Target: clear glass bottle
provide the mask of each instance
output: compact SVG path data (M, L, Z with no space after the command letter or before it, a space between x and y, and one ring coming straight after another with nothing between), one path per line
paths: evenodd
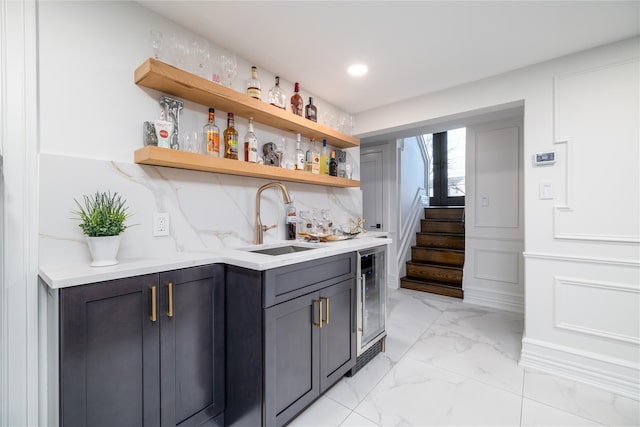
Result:
M319 174L320 172L320 151L319 151L316 143L314 141L312 151L312 167L311 172L315 174Z
M315 139L312 136L310 139L310 144L306 152L305 159L305 163L304 170L308 172L312 172L313 162L313 147Z
M296 146L295 169L297 170L305 170L305 154L301 148L301 134L298 133L296 136Z
M253 123L253 117L249 117L248 130L245 136L244 141L244 159L246 162L257 163L257 138L254 132Z
M294 93L291 98L290 103L291 101L291 112L299 116L303 116L303 110L304 104L302 96L299 93L299 84L297 81L294 85Z
M296 240L297 234L297 220L296 209L294 205L292 199L291 203L287 204L286 213L286 240Z
M237 160L238 158L238 133L234 126L234 117L233 113L228 113L227 122L227 127L223 133L225 148L224 156L225 158Z
M337 171L338 165L336 159L336 152L332 150L331 153L331 157L329 167L329 175L333 176L337 176Z
M323 139L323 143L322 150L320 157L320 167L319 165L320 170L319 173L322 174L329 174L329 157L327 149L327 144L326 139Z
M282 109L287 109L285 104L286 100L286 96L284 90L280 87L279 82L279 76L275 76L275 86L270 89L269 94L269 100L270 104Z
M203 130L203 135L206 142L206 153L215 157L220 157L220 133L219 129L215 123L215 112L214 108L209 108L208 117L208 123L204 125Z
M257 74L257 67L252 66L251 71L251 78L246 81L247 95L256 99L261 100L261 83L258 79Z
M317 122L317 108L313 103L313 98L309 96L309 103L305 108L305 117L310 120L314 122Z

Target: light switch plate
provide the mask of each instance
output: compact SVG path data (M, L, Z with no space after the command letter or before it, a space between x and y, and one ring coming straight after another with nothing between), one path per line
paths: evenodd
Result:
M550 183L540 183L539 186L539 199L542 200L550 200L554 198L552 184Z

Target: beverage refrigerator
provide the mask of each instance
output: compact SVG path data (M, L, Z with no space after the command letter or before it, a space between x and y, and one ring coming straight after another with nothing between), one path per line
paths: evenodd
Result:
M356 366L350 371L349 376L354 374L379 353L384 350L384 342L386 335L386 245L385 245L358 252L357 301L357 345L356 349L357 355Z

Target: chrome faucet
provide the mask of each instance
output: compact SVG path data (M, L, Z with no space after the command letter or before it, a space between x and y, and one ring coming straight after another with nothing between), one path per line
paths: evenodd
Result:
M261 221L260 214L260 201L261 195L263 191L269 188L280 188L283 194L283 198L285 203L291 203L291 199L289 194L286 188L282 183L278 182L272 182L264 185L259 188L256 195L256 216L255 221L254 244L263 244L263 233L269 229L276 226L263 226Z

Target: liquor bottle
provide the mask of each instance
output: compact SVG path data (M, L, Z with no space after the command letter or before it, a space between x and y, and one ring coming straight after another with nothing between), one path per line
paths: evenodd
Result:
M329 165L329 175L333 176L337 176L337 171L338 165L336 159L336 155L335 151L331 150L331 157Z
M282 109L286 109L285 103L286 97L284 90L280 87L279 82L279 76L275 76L275 86L270 89L269 94L269 100L270 104Z
M308 172L312 172L313 164L313 151L314 139L312 136L310 139L310 145L306 152L305 159L305 163L304 170Z
M295 169L298 170L305 170L305 155L302 149L301 148L301 135L298 133L296 136L296 146Z
M319 150L318 150L315 142L313 143L312 158L312 167L311 172L315 174L319 174L320 172L320 154Z
M293 204L293 200L288 204L286 209L287 213L286 218L286 240L295 240L297 236L297 220L296 209L294 205Z
M233 113L228 113L227 123L227 127L223 133L225 148L224 157L230 159L238 160L238 133L234 127L234 117Z
M257 138L254 132L253 125L253 117L249 117L248 130L245 136L244 141L244 159L246 162L257 163Z
M329 174L329 157L327 151L327 146L326 139L323 139L323 145L321 154L320 159L320 174Z
M250 96L259 100L261 100L261 84L257 77L257 67L252 66L251 71L251 78L246 81L247 93Z
M215 112L214 108L209 108L208 123L204 125L203 130L204 138L206 142L206 153L215 157L220 157L220 148L219 129L215 123Z
M310 120L314 122L317 122L317 109L315 105L313 103L313 98L309 96L309 103L305 108L305 117Z
M303 99L299 93L299 84L297 81L294 85L294 94L291 98L291 109L292 113L302 117L303 113Z

